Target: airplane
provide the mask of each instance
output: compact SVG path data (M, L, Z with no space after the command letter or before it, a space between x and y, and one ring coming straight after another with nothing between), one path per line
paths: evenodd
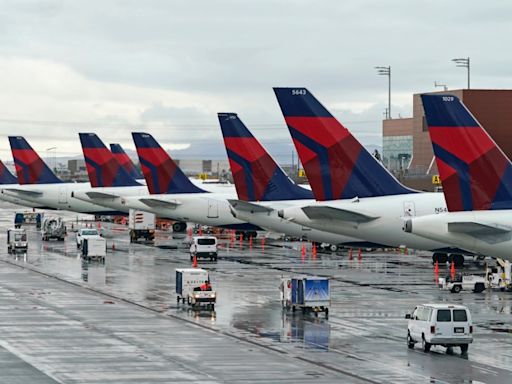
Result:
M251 223L260 227L264 227L276 232L321 243L329 243L333 252L339 245L368 247L368 244L358 239L309 228L278 217L278 210L297 205L315 202L312 191L296 185L284 172L247 128L236 113L217 113L238 197L229 201L232 207L232 212L235 217Z
M408 219L404 228L406 232L419 235L432 240L446 242L456 247L461 246L480 255L512 260L512 163L464 105L460 99L451 95L421 95L429 131L447 205L448 212Z
M19 185L2 186L1 193L4 197L10 197L19 198L44 207L52 209L72 211L82 213L98 215L111 215L122 214L122 212L114 211L98 205L76 199L71 196L72 191L83 190L88 190L91 188L90 183L65 183L60 180L43 161L24 138L19 136L10 136L9 139L17 173Z
M9 187L16 187L19 185L17 179L7 168L4 163L0 159L0 186L8 188ZM40 204L36 204L32 202L21 199L17 197L4 195L0 193L0 200L2 200L14 204L32 208L44 208Z
M444 196L440 193L420 193L404 186L383 167L381 163L368 153L352 134L332 116L326 108L305 88L273 88L302 163L304 167L317 202L281 210L277 213L283 218L316 229L358 238L389 247L398 247L403 246L415 249L433 251L433 261L441 261L449 258L459 265L465 261L462 253L470 253L464 249L455 248L445 243L432 240L403 231L404 219L447 211ZM448 258L447 252L453 252Z
M150 134L134 132L132 134L136 147L143 173L149 192L136 194L130 191L140 190L140 187L132 187L119 190L112 188L78 192L73 193L76 198L92 201L110 208L127 211L131 209L146 211L154 213L158 216L178 221L178 225L172 229L179 232L186 230L186 222L191 222L220 227L236 229L240 233L247 231L246 235L255 236L259 227L253 225L235 218L231 214L228 198L236 198L236 193L232 184L201 184L201 182L190 180ZM210 191L204 190L202 186L208 187Z
M110 143L110 149L112 153L120 165L127 171L129 175L139 183L145 183L144 177L141 172L134 164L130 158L126 153L120 144L114 143Z

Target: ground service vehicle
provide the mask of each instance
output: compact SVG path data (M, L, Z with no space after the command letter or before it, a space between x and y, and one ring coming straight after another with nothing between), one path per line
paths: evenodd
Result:
M8 253L27 252L28 246L27 235L25 229L17 228L12 228L7 230L7 243Z
M495 261L495 265L488 265L486 269L486 279L491 289L509 290L512 289L512 265L510 261L497 258Z
M58 217L44 217L42 224L42 241L48 241L51 239L56 239L63 242L66 234L66 228L62 218Z
M82 258L85 260L98 260L104 262L106 255L106 240L99 236L88 236L83 239L81 248L82 254Z
M457 346L461 348L462 355L468 351L469 344L473 342L473 325L471 315L467 307L461 305L443 304L423 304L417 306L412 313L405 316L408 322L407 344L410 349L414 348L415 343L421 342L424 352L429 352L432 345L441 345L447 348Z
M155 237L155 227L156 215L152 213L130 209L129 212L129 217L130 243L136 242L141 238L148 242L153 242Z
M438 278L440 288L444 290L448 290L454 293L458 293L462 290L471 290L476 293L482 293L486 288L486 281L485 277L476 275L472 275L456 274L453 279L450 275L443 277Z
M82 243L85 238L94 237L100 237L100 234L98 230L91 228L81 228L77 233L76 238L77 248L80 248L82 245Z
M36 228L41 229L42 214L37 212L32 212L26 211L28 212L18 212L15 214L15 218L14 222L15 228L21 228L22 224L36 225Z
M208 290L201 290L201 287L210 282L208 271L198 268L185 268L181 269L176 269L176 284L177 302L187 303L187 304L195 307L203 305L209 306L213 310L216 302L216 293L210 286Z
M191 262L196 255L196 259L203 258L208 258L212 261L217 261L218 254L217 245L217 238L213 236L194 236L192 239L192 243L190 247L190 254Z
M290 309L295 312L297 308L301 308L303 313L312 312L317 316L319 312L324 312L327 318L328 317L330 302L330 294L329 279L322 277L299 277L283 278L280 285L281 296L281 300L283 308Z

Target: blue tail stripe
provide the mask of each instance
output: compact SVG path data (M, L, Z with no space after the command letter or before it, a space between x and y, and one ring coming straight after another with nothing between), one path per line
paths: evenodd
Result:
M285 117L293 116L294 117L332 117L331 113L305 88L297 87L299 88L280 88L276 87L274 91L282 110L285 111Z
M426 116L427 122L430 127L479 127L478 123L466 109L456 96L450 95L427 95L425 94L421 96L424 109L427 111Z
M252 138L253 136L251 133L238 117L237 113L219 113L218 116L223 136L226 137L243 137Z
M463 205L464 210L473 210L473 204L471 198L472 195L471 190L471 183L469 170L469 166L463 161L444 149L440 146L432 142L435 156L441 160L452 168L456 170L459 181L460 193Z

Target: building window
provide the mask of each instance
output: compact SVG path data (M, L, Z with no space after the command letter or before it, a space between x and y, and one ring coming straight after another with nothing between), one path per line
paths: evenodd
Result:
M413 148L413 138L410 134L406 136L383 136L383 163L390 171L397 172L403 172L407 169L412 158Z

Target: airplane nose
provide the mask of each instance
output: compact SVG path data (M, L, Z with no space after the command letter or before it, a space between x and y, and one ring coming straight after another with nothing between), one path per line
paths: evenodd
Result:
M284 210L280 209L282 210L278 210L278 217L285 219L284 218Z
M409 219L404 222L403 231L408 233L412 233L412 221L413 220Z

